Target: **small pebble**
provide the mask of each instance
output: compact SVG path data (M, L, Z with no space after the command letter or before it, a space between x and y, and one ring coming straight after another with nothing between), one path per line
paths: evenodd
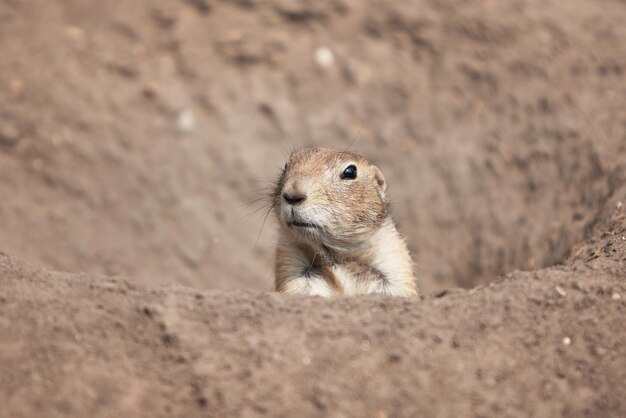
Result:
M563 341L563 345L568 346L571 344L571 339L568 337L564 337L562 343Z
M177 118L177 127L182 131L188 132L194 129L195 125L195 118L193 113L191 109L185 109L180 112Z
M617 204L617 208L620 209L623 205L624 204L620 201L618 201Z
M619 293L615 292L613 292L612 297L612 298L614 301L618 301L621 300L621 295Z
M310 365L311 363L311 359L309 357L305 357L302 359L302 363L305 365Z
M566 291L562 288L558 286L556 286L555 289L558 294L563 297L567 295Z
M316 49L314 53L314 59L317 65L324 68L328 68L333 65L334 61L334 55L332 51L327 46L323 46Z

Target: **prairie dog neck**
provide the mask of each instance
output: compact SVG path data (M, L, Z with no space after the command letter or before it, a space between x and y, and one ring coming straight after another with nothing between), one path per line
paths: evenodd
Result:
M368 239L363 243L348 249L334 249L326 247L324 248L327 254L335 264L340 264L344 261L353 262L369 266L379 271L387 278L404 277L413 277L413 264L408 252L405 241L400 235L391 219L387 218L376 232Z

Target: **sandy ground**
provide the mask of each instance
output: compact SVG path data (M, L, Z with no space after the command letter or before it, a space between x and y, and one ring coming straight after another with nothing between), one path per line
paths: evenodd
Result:
M122 279L95 275L58 273L42 270L5 255L0 255L0 403L6 416L246 416L292 417L296 416L369 417L461 416L616 417L625 416L626 348L626 210L613 208L597 229L588 247L580 247L580 257L563 266L528 272L514 272L492 284L470 290L448 290L426 300L370 297L331 300L239 291L200 291L178 285L148 289Z
M104 2L69 0L50 2L0 0L0 253L0 319L0 404L9 416L101 415L324 416L624 416L626 260L626 8L624 1L488 0L369 1L222 0ZM273 180L293 144L344 147L357 135L353 149L374 160L387 176L395 217L416 259L424 300L353 299L329 301L271 295L275 223L255 200ZM89 274L69 274L50 271L85 271Z

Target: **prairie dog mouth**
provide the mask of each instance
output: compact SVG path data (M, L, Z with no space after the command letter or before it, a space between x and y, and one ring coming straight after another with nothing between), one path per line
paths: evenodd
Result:
M301 228L305 228L318 229L319 227L320 226L311 223L296 221L289 221L288 223L287 221L287 226L292 227Z
M315 230L320 229L319 225L308 221L308 219L302 217L294 207L288 208L288 212L283 214L283 218L285 223L287 227L294 229Z

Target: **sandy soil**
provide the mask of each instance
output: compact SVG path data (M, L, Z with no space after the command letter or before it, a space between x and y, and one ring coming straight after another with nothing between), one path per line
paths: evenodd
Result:
M470 290L447 290L425 300L375 297L328 300L239 291L200 291L178 285L149 289L122 279L94 275L58 273L42 270L5 255L0 255L0 403L6 416L324 416L339 417L460 416L617 417L626 415L625 387L626 377L626 211L614 208L607 220L603 220L588 248L581 247L580 256L589 261L573 260L567 265L529 272L514 272L492 284Z
M51 2L0 1L0 252L0 308L0 404L9 416L99 415L330 416L626 416L625 286L626 271L626 6L623 1L543 0L304 1L208 0L109 2L66 0ZM424 300L354 299L331 301L271 295L274 225L271 217L261 232L265 209L254 201L274 177L292 144L344 147L357 135L353 148L374 160L388 178L395 216L416 258ZM86 271L90 274L69 274L50 271Z

